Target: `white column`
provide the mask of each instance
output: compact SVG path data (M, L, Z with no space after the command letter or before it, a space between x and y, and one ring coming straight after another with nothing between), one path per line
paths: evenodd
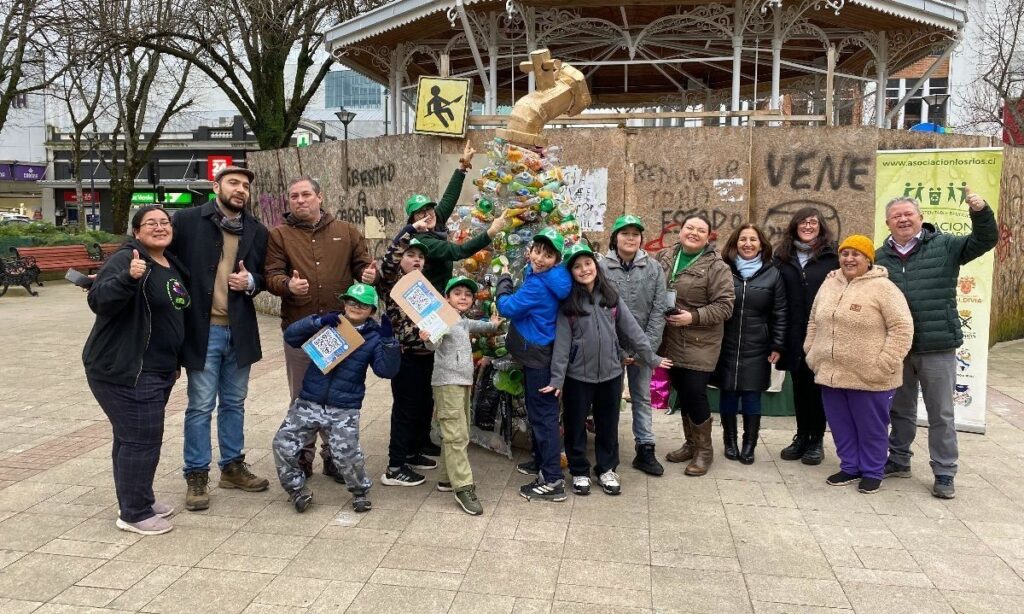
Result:
M920 122L925 123L929 122L930 106L922 101L921 108L922 109ZM930 95L930 79L923 84L920 94L922 98Z
M536 9L532 7L527 7L524 16L526 30L527 50L527 55L536 50L536 25L535 21L536 13ZM533 72L528 73L528 86L527 93L534 91L535 87L535 76ZM514 70L518 70L517 66Z
M743 21L743 0L735 0L734 6L733 23L733 35L732 44L733 48L732 83L732 90L731 111L740 111L741 67L743 36L742 37ZM732 125L739 126L739 118L733 118Z
M875 111L876 121L876 127L881 128L887 127L886 114L886 106L885 101L887 81L887 40L886 33L883 31L879 33L877 42L878 46L878 56L876 59L876 71L877 87Z

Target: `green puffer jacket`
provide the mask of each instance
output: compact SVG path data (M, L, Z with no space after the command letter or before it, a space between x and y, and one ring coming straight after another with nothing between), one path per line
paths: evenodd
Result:
M956 295L960 267L981 256L996 245L998 238L998 229L994 213L987 205L982 211L971 211L972 231L970 235L960 236L942 233L929 224L924 224L921 241L904 260L887 239L877 251L876 264L885 267L889 273L889 278L904 294L912 314L914 326L914 334L911 352L936 352L953 350L962 344L963 336L957 308Z

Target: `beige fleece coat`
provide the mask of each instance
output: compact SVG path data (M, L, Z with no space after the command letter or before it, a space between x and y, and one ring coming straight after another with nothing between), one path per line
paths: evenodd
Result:
M902 362L910 349L913 337L913 323L910 311L903 294L888 278L887 269L875 265L862 276L848 282L841 271L824 282L816 296L810 316L804 348L808 365L815 374L816 383L834 388L873 391L884 391L898 388L902 383Z

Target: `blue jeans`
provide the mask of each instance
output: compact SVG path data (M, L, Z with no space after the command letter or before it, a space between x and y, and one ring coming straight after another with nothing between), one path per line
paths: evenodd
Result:
M653 416L651 404L651 384L653 369L646 365L634 362L633 364L626 366L632 411L632 430L636 444L655 444L655 436L653 430Z
M540 473L546 482L550 483L563 478L560 461L562 444L559 429L559 402L553 393L542 394L538 391L550 384L550 368L535 369L524 366L525 402L532 435L534 458L540 469Z
M721 415L734 415L738 413L740 402L742 402L742 413L745 415L761 415L762 411L761 395L761 391L723 391L720 392L719 411Z
M211 460L211 414L217 404L217 422L221 469L233 461L244 459L244 402L247 395L250 367L239 368L232 344L230 327L211 325L205 365L203 370L187 370L188 380L188 402L184 422L184 474L208 470Z

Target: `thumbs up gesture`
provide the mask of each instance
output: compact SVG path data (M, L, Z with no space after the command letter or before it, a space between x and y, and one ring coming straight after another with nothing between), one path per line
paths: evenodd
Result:
M985 200L979 195L971 190L968 185L966 188L967 193L966 202L971 209L978 212L986 206Z
M228 285L231 290L239 292L245 292L249 290L250 274L246 269L243 260L238 260L238 271L228 275Z
M376 262L372 262L371 264L364 269L361 275L361 282L365 284L374 284L376 280L377 274L376 266Z
M302 278L297 270L293 270L292 276L288 283L288 288L291 294L297 296L305 296L309 291L309 283L306 279Z
M141 258L138 250L133 248L132 255L132 259L129 266L129 273L132 278L137 280L142 278L144 275L148 266L146 261Z

